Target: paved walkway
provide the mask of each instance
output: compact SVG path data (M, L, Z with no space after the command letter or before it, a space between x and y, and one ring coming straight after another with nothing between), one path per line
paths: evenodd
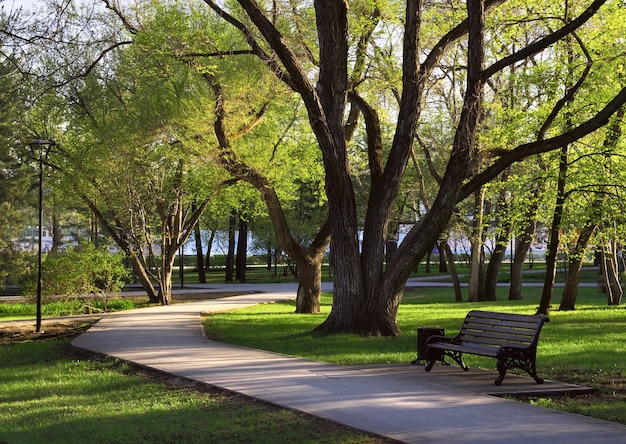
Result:
M343 367L211 341L204 337L200 317L200 313L227 310L270 301L292 299L295 291L294 285L264 285L265 292L225 298L137 310L108 315L72 343L76 347L116 357L178 376L194 380L263 400L276 405L301 411L383 436L409 443L445 442L450 443L613 443L626 442L626 426L551 410L468 391L461 386L450 387L439 379L408 377L406 371L391 374L366 368ZM421 367L412 366L416 375L434 375L438 369L426 374ZM259 288L242 286L242 292Z

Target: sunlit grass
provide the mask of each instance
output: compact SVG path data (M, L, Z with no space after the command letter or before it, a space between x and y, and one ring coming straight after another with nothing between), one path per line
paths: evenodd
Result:
M269 407L238 396L198 391L192 388L173 388L160 381L137 375L134 368L123 362L111 359L91 359L69 356L66 351L67 341L47 341L0 346L0 444L42 443L75 444L92 443L236 443L247 442L274 444L280 442L317 443L349 443L378 442L364 434L292 411Z
M428 288L409 291L405 294L398 315L398 324L403 332L402 336L393 338L365 337L350 334L328 335L313 334L312 330L324 320L330 311L331 297L325 294L322 300L322 313L317 315L297 315L292 302L259 305L248 309L211 315L204 323L210 335L221 341L341 365L355 365L397 363L409 363L416 357L416 334L419 327L444 327L446 335L451 336L457 333L468 311L474 309L515 313L534 314L539 304L541 287L524 288L524 301L507 301L507 288L499 289L499 302L456 303L451 289ZM626 306L608 307L604 296L595 288L580 288L576 311L558 311L559 293L555 290L554 308L540 335L537 359L538 375L548 379L558 379L561 375L570 374L587 383L593 383L603 388L614 379L626 377ZM626 424L626 402L621 397L614 402L599 402L587 410L577 399L541 401L555 408L590 415ZM464 362L473 367L495 370L495 360L467 355Z
M414 358L416 343L416 330L420 327L443 327L449 336L456 333L468 311L474 309L529 314L535 314L539 302L540 288L525 289L525 299L520 301L501 300L496 302L455 303L450 289L431 289L412 290L405 294L398 315L398 323L403 333L399 338L366 338L355 335L332 335L326 336L313 334L312 330L323 321L330 311L331 301L330 294L322 297L322 313L315 315L296 315L294 302L258 305L247 309L212 315L206 323L209 333L222 341L344 365L385 363L394 362L409 362ZM598 294L596 289L581 289L577 311L552 311L550 322L544 325L540 340L538 364L544 368L563 366L592 369L604 367L619 369L626 366L621 358L626 350L626 340L619 340L626 333L626 311L623 306L612 308L603 306L603 296ZM486 360L489 367L493 366L492 360ZM501 289L504 300L505 289ZM475 358L467 356L469 361Z
M78 298L74 298L65 300L47 301L41 305L43 318L77 315L83 314L120 311L143 307L148 305L147 299L125 298L112 298L106 301L96 299L90 300L87 305L85 301ZM0 303L0 321L7 321L27 319L31 319L35 317L37 308L35 302L19 302L17 303Z

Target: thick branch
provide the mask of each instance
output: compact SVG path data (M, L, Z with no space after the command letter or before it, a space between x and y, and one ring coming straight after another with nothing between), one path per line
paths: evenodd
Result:
M580 125L567 132L555 137L524 144L504 154L490 166L474 177L461 188L457 201L461 201L483 185L493 179L511 164L520 161L529 156L555 150L574 142L602 127L607 124L611 116L617 112L626 102L626 88L623 88L606 106L593 117Z

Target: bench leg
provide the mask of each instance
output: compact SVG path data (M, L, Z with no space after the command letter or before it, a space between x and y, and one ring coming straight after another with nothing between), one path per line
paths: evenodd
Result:
M469 371L469 367L463 362L462 353L454 351L446 350L438 350L435 352L431 351L428 349L426 353L426 359L425 371L428 372L431 370L435 362L436 361L440 361L444 365L451 365L444 360L445 356L447 356L451 358L458 363L461 368L465 371Z
M507 367L504 361L505 360L498 359L497 362L497 367L499 374L499 375L495 380L494 382L496 386L500 386L502 383L505 377L507 369Z
M530 375L535 380L537 384L543 384L544 382L543 378L541 378L537 375L534 363L534 361L532 361L528 370L526 370Z
M536 372L534 360L527 358L518 359L510 358L510 360L504 359L497 359L497 368L499 373L499 377L495 381L496 387L501 385L506 373L509 368L517 368L525 371L534 379L537 384L541 384L545 381L538 376Z
M469 367L464 363L463 358L463 354L459 352L455 351L446 351L446 356L448 356L454 360L464 371L468 371Z

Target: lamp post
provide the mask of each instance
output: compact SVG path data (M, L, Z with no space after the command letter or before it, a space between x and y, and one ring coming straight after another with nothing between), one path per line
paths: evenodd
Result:
M43 333L41 326L41 320L42 316L41 312L42 296L42 255L43 219L43 151L45 146L47 156L49 150L55 143L52 141L40 139L36 139L31 142L30 145L34 152L38 148L39 160L39 190L38 201L39 209L38 232L38 274L36 308L36 322L35 333Z

